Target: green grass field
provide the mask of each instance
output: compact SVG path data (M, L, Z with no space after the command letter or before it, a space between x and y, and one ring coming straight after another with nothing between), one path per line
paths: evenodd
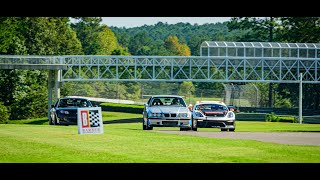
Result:
M288 145L262 142L251 140L238 140L198 137L185 135L166 134L153 131L143 131L141 123L141 115L137 114L107 112L103 112L104 128L104 134L78 134L77 126L49 126L46 118L31 120L10 121L10 124L0 124L0 162L5 163L38 163L49 162L72 163L156 163L254 163L320 163L320 146ZM237 132L259 132L282 131L320 131L320 124L304 124L269 122L251 122L241 121L237 123ZM179 128L155 127L154 130L175 130L179 131ZM198 131L220 131L216 128L202 128Z

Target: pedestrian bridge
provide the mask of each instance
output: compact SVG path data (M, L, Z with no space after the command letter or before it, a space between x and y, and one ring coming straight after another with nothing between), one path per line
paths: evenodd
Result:
M79 56L74 56L0 56L0 69L44 69L56 72L58 81L155 81L169 81L180 82L184 81L207 82L262 82L285 83L298 83L301 72L303 83L320 83L320 58L316 57L309 58L293 57L247 57L225 56L97 56L87 55Z

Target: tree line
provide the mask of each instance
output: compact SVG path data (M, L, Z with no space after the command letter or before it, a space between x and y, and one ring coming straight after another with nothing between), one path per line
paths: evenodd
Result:
M101 17L0 17L0 55L148 55L169 56L173 55L184 56L198 56L201 42L206 41L230 41L253 42L286 42L317 43L320 39L320 17L268 17L264 18L244 17L235 17L225 23L210 23L202 25L185 23L169 24L160 22L154 25L145 25L140 27L128 28L109 27L103 24ZM45 117L47 113L47 87L48 73L44 70L0 70L0 122L5 122L9 119L21 119ZM142 91L155 92L160 83L151 83L125 82L121 83L103 82L64 82L61 91L61 96L74 95L104 97L116 97L122 99L130 99L135 100L141 98ZM261 92L261 104L269 107L270 93L270 87L274 100L271 105L275 107L293 107L297 105L298 88L296 84L272 84L271 87L266 83L256 83ZM304 95L303 108L319 109L319 84L303 84ZM185 82L176 84L171 88L181 95L192 88L193 92L202 89L215 89L222 92L223 86L219 83L198 83Z

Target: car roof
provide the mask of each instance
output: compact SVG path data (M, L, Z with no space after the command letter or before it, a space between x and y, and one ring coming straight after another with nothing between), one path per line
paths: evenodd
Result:
M202 100L200 101L196 101L196 105L201 104L219 104L227 106L226 105L224 102L220 101L208 101Z
M89 100L85 98L81 98L67 97L63 97L65 98L60 98L60 100L69 99L74 99L85 100L89 101Z
M183 98L183 96L175 95L152 95L151 98L160 97L174 97Z

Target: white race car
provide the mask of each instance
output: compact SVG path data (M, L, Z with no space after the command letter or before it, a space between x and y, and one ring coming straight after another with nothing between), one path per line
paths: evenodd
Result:
M235 113L231 110L228 107L224 102L218 101L197 101L195 105L193 107L189 106L192 112L192 130L197 131L197 128L220 128L222 132L223 131L235 131L235 125L236 127L235 118Z

